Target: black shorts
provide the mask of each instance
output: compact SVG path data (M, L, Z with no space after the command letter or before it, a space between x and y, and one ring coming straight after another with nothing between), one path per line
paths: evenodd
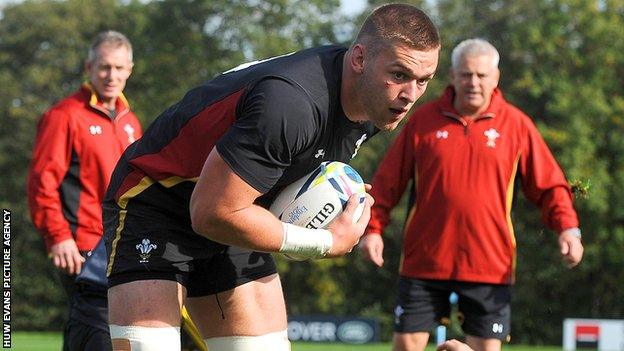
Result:
M109 287L133 281L155 279L176 281L186 287L188 297L206 296L229 290L246 283L276 273L276 268L271 254L258 252L217 243L197 234L192 231L189 218L172 213L164 213L149 207L139 201L132 199L127 203L125 211L109 203L104 203L104 223L106 246L109 260L107 268Z
M462 329L466 334L483 338L493 338L501 340L507 340L510 333L510 305L511 293L509 285L501 285L452 281L422 280L404 277L400 277L398 287L398 296L395 311L394 330L399 333L430 332L436 325L445 324L450 320L451 305L449 301L450 293L455 292L458 296L458 315Z

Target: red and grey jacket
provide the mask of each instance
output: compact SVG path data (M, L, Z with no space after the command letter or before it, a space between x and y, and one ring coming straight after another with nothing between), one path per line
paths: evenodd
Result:
M111 174L123 150L143 134L139 121L131 110L125 97L121 95L116 102L116 116L113 118L89 85L85 83L78 92L62 100L44 114L38 124L34 149L28 177L28 197L31 217L34 224L43 237L48 251L52 245L73 237L80 251L92 250L102 235L102 216L101 203L107 188Z
M562 171L530 118L515 107L505 101L500 90L495 90L487 111L473 119L459 115L453 106L454 90L450 86L439 100L424 105L414 112L380 165L374 179L371 193L375 200L367 233L381 233L389 221L389 213L398 202L410 180L414 180L414 193L410 194L413 199L405 225L401 269L401 275L421 279L451 280L501 284L513 284L516 256L516 242L511 220L512 197L516 175L520 176L522 189L526 197L541 208L543 220L547 227L558 232L578 225L577 215L573 207L570 189Z

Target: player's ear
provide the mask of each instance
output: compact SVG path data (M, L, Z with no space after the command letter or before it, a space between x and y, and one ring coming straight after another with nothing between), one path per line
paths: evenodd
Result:
M359 43L353 46L351 50L351 54L349 58L349 63L354 71L358 73L362 73L364 69L364 66L366 49L365 44Z
M132 62L130 62L125 69L126 69L128 79L131 75L133 70L134 63Z
M84 69L87 74L91 74L91 72L93 68L93 61L92 61L88 59L84 61Z
M498 86L499 81L500 77L500 69L496 68L494 75L494 77L496 82L496 86Z

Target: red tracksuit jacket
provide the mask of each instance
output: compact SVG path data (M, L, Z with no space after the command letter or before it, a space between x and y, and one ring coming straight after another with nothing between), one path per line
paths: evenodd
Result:
M372 195L375 201L368 229L368 233L381 233L389 220L389 212L399 201L409 181L415 179L415 197L405 225L402 259L400 270L401 275L421 279L453 280L500 284L513 283L516 255L516 243L510 216L515 177L519 173L523 191L526 197L541 208L544 222L548 228L558 231L578 226L578 219L572 203L571 192L563 173L530 118L505 101L500 90L495 90L489 107L485 113L473 120L459 116L453 107L454 90L450 86L439 100L426 104L415 111L382 162L373 180Z
M44 114L38 124L31 165L28 176L28 198L32 221L44 239L48 250L52 245L73 237L80 251L92 250L102 235L102 215L101 204L113 170L124 149L142 134L141 126L122 94L116 103L116 117L112 119L88 84L84 84L78 92L62 100Z

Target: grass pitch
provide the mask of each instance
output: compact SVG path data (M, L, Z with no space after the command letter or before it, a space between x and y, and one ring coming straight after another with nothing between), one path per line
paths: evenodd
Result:
M61 351L62 335L58 333L17 332L14 332L12 336L12 350L21 351ZM292 351L391 351L391 343L384 343L360 345L335 344L319 343L293 343L292 347ZM504 345L502 351L561 351L562 347L540 346ZM431 345L425 351L434 351L435 347Z
M368 344L364 345L331 344L317 343L293 343L292 351L348 351L352 350L357 351L391 351L392 347L391 343ZM542 346L533 346L511 345L504 345L502 349L504 351L561 351L562 347ZM435 347L433 345L429 345L426 349L426 351L435 351Z

